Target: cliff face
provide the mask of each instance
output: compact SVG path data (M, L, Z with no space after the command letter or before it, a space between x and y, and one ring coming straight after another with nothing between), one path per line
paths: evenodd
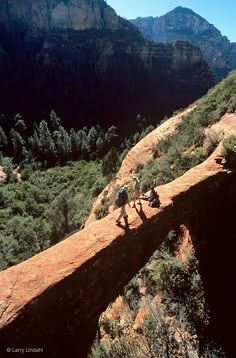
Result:
M0 67L1 76L0 91L2 100L0 112L12 115L17 112L28 118L36 119L48 116L49 111L53 108L64 118L69 126L88 125L99 122L106 125L115 124L122 128L122 118L135 119L138 113L154 118L160 117L180 107L185 106L206 92L215 80L198 49L184 42L178 42L174 44L154 44L145 40L137 29L127 21L117 16L114 11L102 0L77 0L65 1L29 0L19 1L15 0L7 1L0 1L0 46L8 57L7 63L2 63Z
M139 29L148 39L152 40L153 38L153 28L155 20L157 20L157 17L155 18L151 16L147 17L143 17L145 18L139 17L135 19L130 19L131 24L132 23L139 28Z
M178 40L185 40L200 48L203 54L204 58L214 71L219 79L225 77L229 71L236 67L236 44L230 42L226 36L222 36L219 30L191 10L183 7L178 7L163 16L155 18L151 21L147 20L150 18L139 18L130 21L134 24L145 34L154 41L163 43L172 42Z
M46 31L54 29L64 29L83 30L93 28L101 29L102 28L107 27L112 30L116 30L122 28L121 22L112 8L107 5L103 0L46 0L36 1L32 0L14 1L5 0L0 3L0 22L3 22L9 26L13 26L13 22L22 22L32 29Z
M4 288L0 293L0 324L1 356L5 356L6 347L41 347L51 357L56 357L60 354L85 357L95 335L99 316L140 268L144 265L166 236L169 231L184 224L191 234L194 245L205 265L204 269L205 281L210 285L212 302L216 302L217 294L235 273L233 256L235 251L235 227L233 218L234 212L231 208L236 199L235 174L214 161L221 151L220 145L209 159L172 182L158 188L162 204L162 210L151 208L144 202L141 211L129 209L129 228L115 227L116 211L49 249L44 251L30 259L0 273L0 286ZM226 323L229 323L228 306L224 301L215 310L216 320L222 315L222 321L218 321L224 330L232 341L233 332ZM227 220L224 255L221 256L223 225L220 231L216 226L215 216L218 222ZM231 310L235 310L234 295L232 301ZM227 136L235 127L234 121L234 127L225 132ZM211 263L210 270L206 263ZM222 270L218 260L222 263ZM229 244L231 249L227 250Z

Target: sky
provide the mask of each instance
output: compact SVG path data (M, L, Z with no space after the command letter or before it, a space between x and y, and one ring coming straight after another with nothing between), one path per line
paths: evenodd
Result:
M115 10L117 14L128 19L133 19L140 16L141 17L152 16L154 17L163 15L178 6L188 7L212 24L219 30L220 30L223 36L227 36L231 42L236 42L236 0L165 0L106 0L107 4L111 6Z

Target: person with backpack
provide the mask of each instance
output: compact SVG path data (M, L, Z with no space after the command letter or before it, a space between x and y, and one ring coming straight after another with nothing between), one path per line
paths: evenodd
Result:
M132 178L134 182L134 191L133 202L133 206L132 206L134 209L135 205L136 200L139 200L138 204L141 205L140 196L140 184L139 179L135 176Z
M124 185L121 189L118 190L117 196L115 202L118 207L119 205L120 211L115 221L118 226L121 222L120 219L123 217L125 221L126 224L128 216L125 208L127 203L128 204L130 208L127 191L128 189L128 185Z
M159 194L155 191L155 189L153 185L150 186L150 190L147 194L143 194L144 196L143 200L144 199L145 199L149 201L149 206L152 207L160 208L161 203L160 200Z

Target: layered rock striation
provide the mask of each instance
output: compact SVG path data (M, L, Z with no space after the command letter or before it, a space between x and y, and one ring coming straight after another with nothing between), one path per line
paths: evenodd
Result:
M120 18L116 15L115 11L102 0L44 0L36 1L32 0L14 1L5 0L0 2L0 21L9 27L14 26L13 23L23 23L32 29L44 31L48 31L54 29L65 29L82 30L94 28L99 29L108 28L111 30L117 30L122 28L125 26ZM127 23L127 28L131 28L130 27Z
M149 38L154 41L160 43L167 43L179 40L189 41L192 44L199 47L203 54L204 58L214 71L218 79L219 80L226 76L230 71L236 67L236 44L230 42L226 36L222 36L221 32L216 27L194 12L190 9L182 7L178 7L162 16L154 18L139 18L130 21L134 24Z
M64 119L67 127L75 127L99 123L106 126L114 124L127 131L126 122L130 121L130 131L135 125L135 117L140 113L153 121L178 108L186 106L205 93L214 83L214 76L205 62L199 49L185 42L179 42L172 44L154 44L144 39L138 29L129 22L117 16L113 9L102 0L52 0L37 0L9 1L5 0L0 3L0 68L1 81L0 85L1 105L0 112L10 116L20 112L27 120L47 118L52 108ZM2 51L6 56L1 56Z

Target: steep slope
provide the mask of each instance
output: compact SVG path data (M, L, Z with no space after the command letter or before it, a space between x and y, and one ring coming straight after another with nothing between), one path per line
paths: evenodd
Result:
M43 1L26 0L0 1L0 45L7 56L7 61L0 62L1 81L0 85L1 105L0 112L12 116L18 112L29 120L46 118L52 108L65 120L66 125L75 127L100 123L106 126L114 124L127 131L126 120L130 122L130 131L138 112L150 119L160 118L178 108L185 106L205 93L215 80L198 49L185 42L179 42L175 44L154 44L145 40L137 29L127 21L117 16L104 0Z
M99 315L113 299L117 296L124 286L147 261L171 229L184 223L191 232L194 245L204 259L209 243L218 249L222 243L221 236L217 235L214 218L216 214L232 219L233 212L225 209L234 202L236 197L235 184L235 173L224 168L218 159L221 152L222 142L207 160L172 182L158 188L162 202L162 211L151 208L145 202L141 211L129 210L129 227L125 229L114 225L116 211L100 221L93 224L53 247L18 265L8 269L0 274L0 285L5 288L0 293L1 318L0 323L0 340L5 343L1 346L1 354L5 354L5 348L11 346L42 347L53 357L61 353L79 354L81 358L85 357L96 332ZM217 278L221 278L219 282L223 288L227 270L232 270L232 250L225 250L223 277L216 263L219 258L217 250L208 251L207 261L214 262L213 269L217 269ZM236 116L232 114L233 121L224 120L224 136L236 132ZM227 233L234 228L233 221L227 220ZM227 244L233 245L232 236L226 235ZM212 276L205 266L205 273L209 281ZM219 309L227 313L227 305L220 305ZM211 282L215 290L220 288L215 280ZM203 235L203 228L207 229L208 236ZM223 204L223 212L219 214L219 210ZM210 225L205 221L208 216ZM199 219L196 227L196 218Z
M188 41L201 49L202 52L205 59L214 71L218 79L221 79L227 75L229 71L230 71L236 67L236 44L230 42L226 36L222 36L219 30L200 16L188 8L178 7L163 16L152 18L139 18L130 21L134 24L146 35L151 39L156 42L166 43L178 40L183 40Z
M126 27L127 29L132 28L127 21L125 22L115 14L115 11L102 0L52 0L38 1L36 4L34 0L10 1L7 0L0 3L0 21L10 27L13 26L12 21L23 23L28 27L35 30L47 31L55 28L60 29L64 29L83 30L93 28L101 29L104 28L108 28L111 30L117 30Z
M155 21L157 21L158 17L156 17L148 16L148 17L141 18L143 17L138 17L135 19L130 19L130 22L134 24L135 26L139 28L139 29L149 40L153 40L153 29Z
M236 82L236 73L232 72L228 77L212 89L207 95L202 98L195 104L164 122L144 138L131 149L122 162L120 169L115 178L108 185L98 197L94 204L86 225L100 217L100 212L104 213L112 210L112 203L114 203L114 195L120 187L126 184L132 184L132 177L134 173L138 175L144 190L148 190L148 188L152 182L162 184L172 180L181 175L192 167L200 163L208 157L222 138L222 134L217 130L219 123L217 123L225 113L226 118L236 111L236 98L235 94ZM234 127L232 119L232 129Z
M196 107L196 105L192 105L187 109L182 111L178 114L172 117L163 123L150 133L144 138L135 145L128 153L124 159L118 172L116 175L114 180L110 182L107 186L98 197L93 204L93 206L88 219L85 224L86 227L92 222L96 220L96 209L99 208L104 197L104 193L106 193L106 197L113 198L116 190L121 187L125 184L130 183L138 165L145 164L152 158L153 154L152 149L153 151L154 146L165 138L172 135L176 130L177 125L181 122L184 117ZM110 206L108 210L113 211L113 206Z

